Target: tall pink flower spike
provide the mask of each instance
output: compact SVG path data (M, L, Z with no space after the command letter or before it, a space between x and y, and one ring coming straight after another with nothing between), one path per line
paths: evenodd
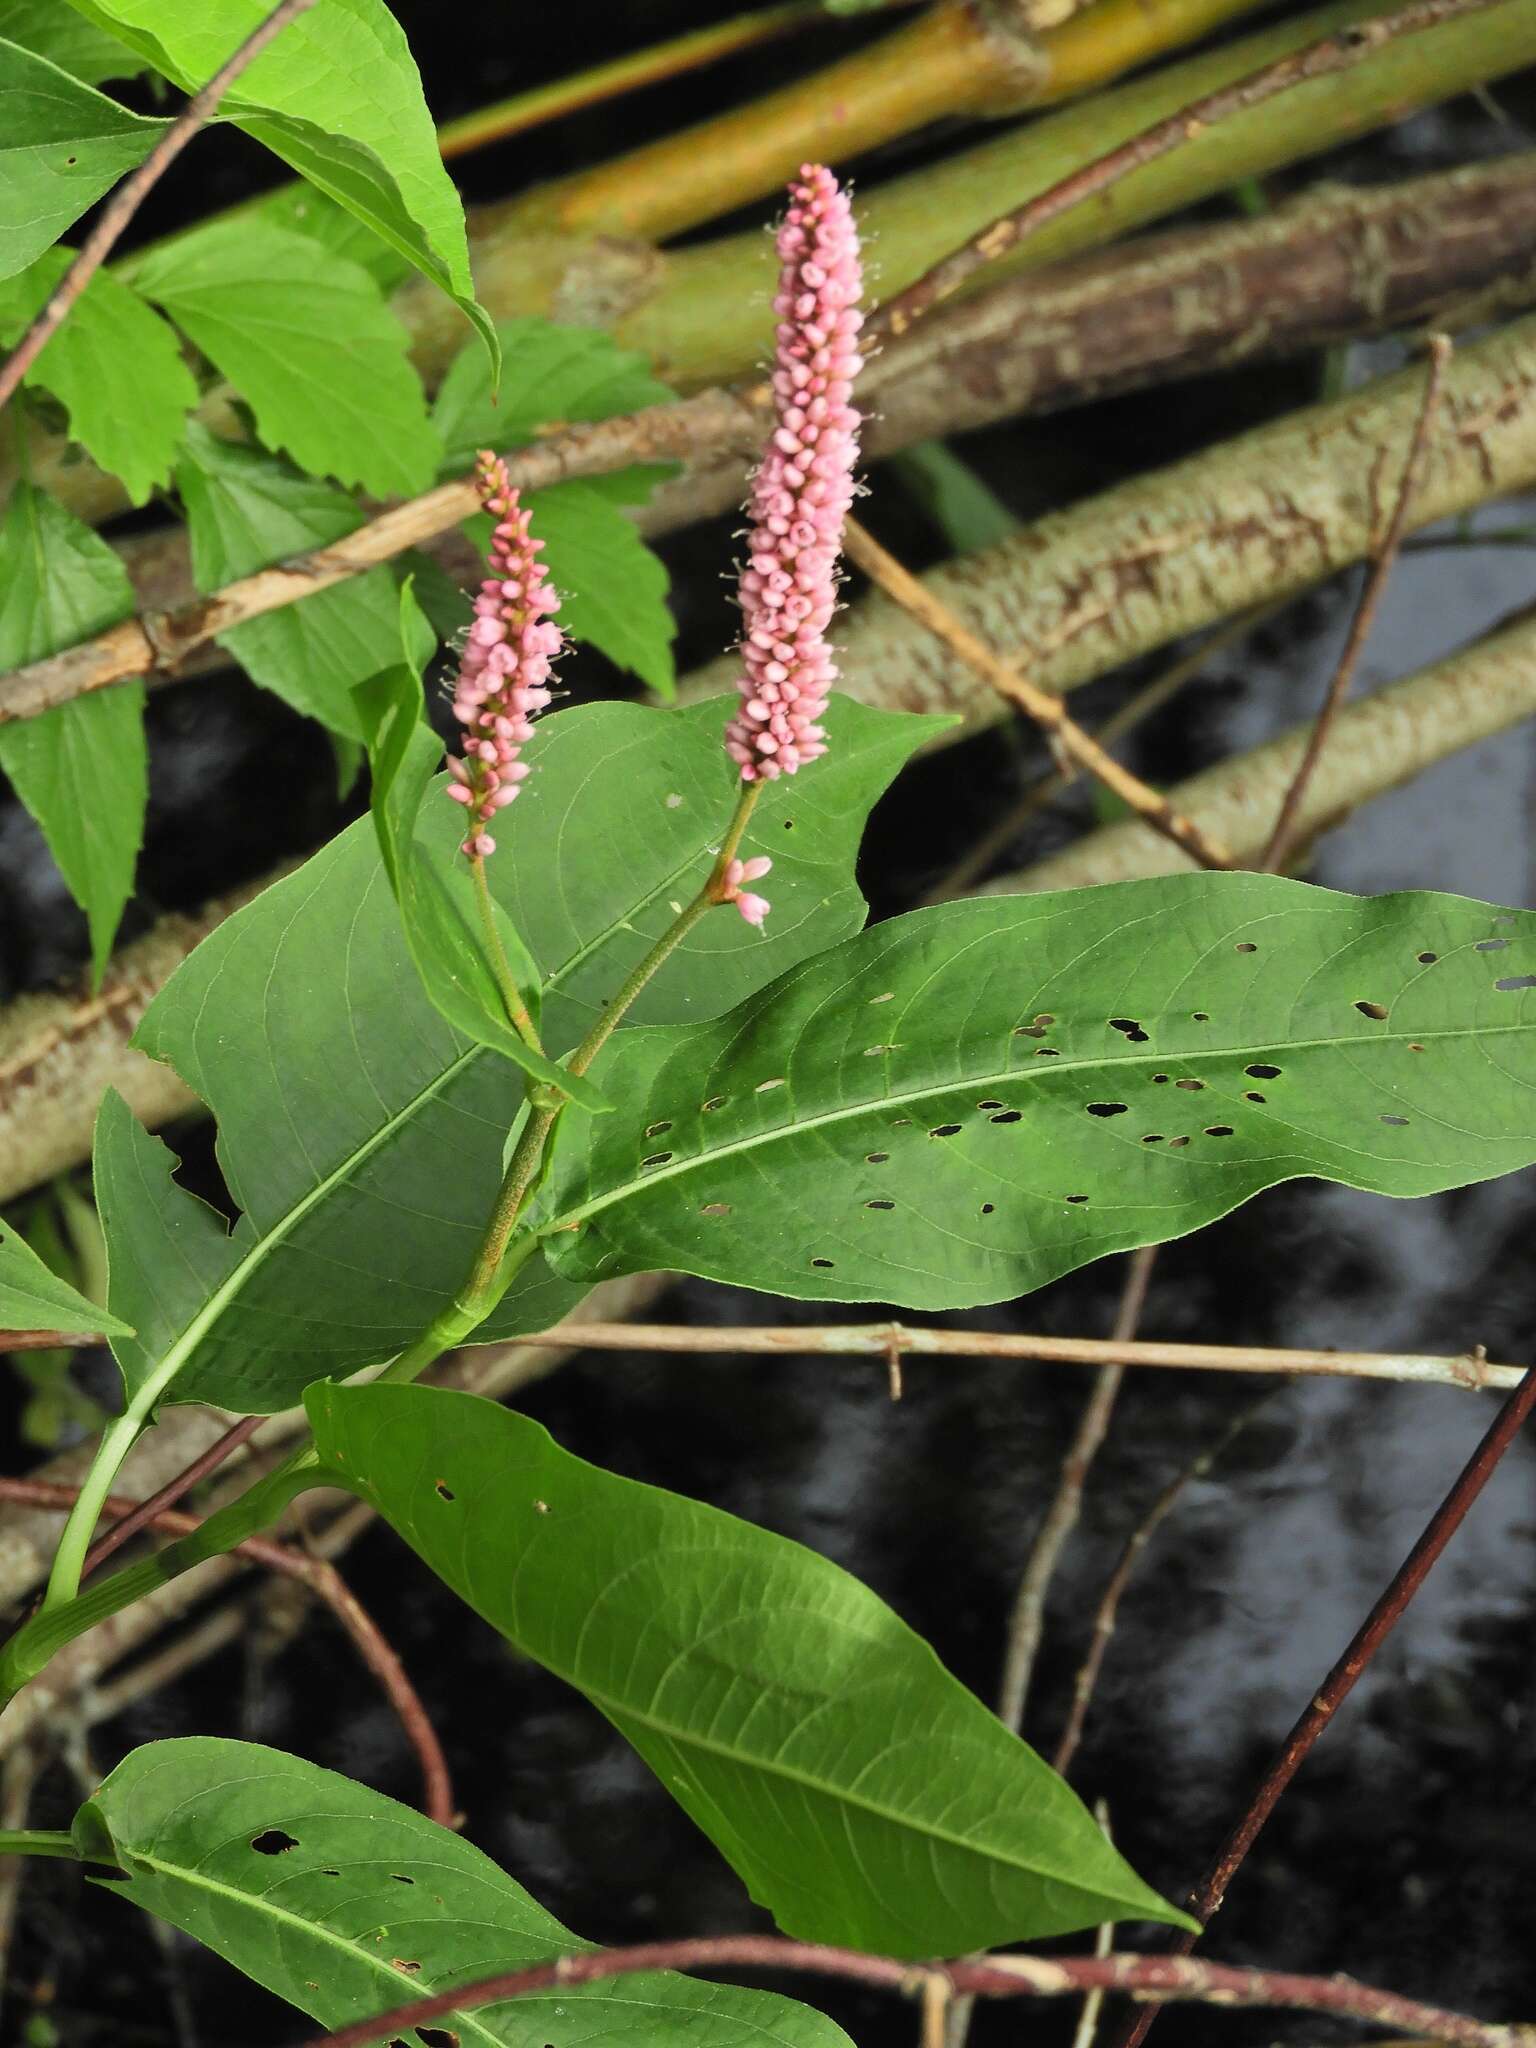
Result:
M461 850L472 857L493 854L496 842L486 828L495 813L513 801L530 770L518 757L532 731L531 716L549 706L551 661L564 646L560 628L549 621L560 605L537 558L545 543L529 534L529 517L509 479L504 461L487 450L477 456L477 483L483 507L497 519L490 548L488 577L482 582L456 685L453 710L466 732L462 760L449 755L449 796L469 808L470 824Z
M859 243L847 195L824 166L805 165L791 189L776 247L783 265L774 310L779 319L771 381L777 422L749 495L748 514L753 521L738 594L744 622L740 645L744 671L738 686L743 702L726 729L725 744L745 783L791 774L826 751L821 722L832 683L838 677L825 636L836 606L843 524L853 498L860 417L849 401L862 361L856 339L864 320L858 307L862 286ZM728 887L749 922L760 923L767 907L761 897L739 894L739 880L767 870L757 861Z

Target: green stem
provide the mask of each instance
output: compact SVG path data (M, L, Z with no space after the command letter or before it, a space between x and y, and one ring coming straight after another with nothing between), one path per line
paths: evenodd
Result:
M543 1049L539 1036L512 974L495 917L495 907L490 893L484 859L480 854L470 856L470 864L487 955L509 1020L529 1049L542 1055Z
M78 1589L85 1557L90 1547L102 1507L127 1456L137 1440L166 1385L180 1367L180 1350L173 1352L131 1398L125 1410L105 1427L87 1476L65 1521L42 1602L44 1611L72 1600Z
M78 1860L79 1853L69 1833L60 1831L23 1830L0 1830L0 1856L27 1855Z

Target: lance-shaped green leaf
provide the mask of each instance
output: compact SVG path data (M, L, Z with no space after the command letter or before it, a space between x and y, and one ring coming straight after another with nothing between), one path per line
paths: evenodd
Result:
M816 1553L718 1510L609 1473L563 1451L537 1423L477 1398L425 1387L314 1388L307 1400L323 1465L386 1518L444 1581L520 1650L582 1691L635 1747L790 1935L906 1956L944 1954L1131 1917L1187 1922L1135 1876L1067 1785L940 1665L931 1649L862 1583Z
M118 476L133 504L144 505L153 487L168 482L186 414L199 395L174 331L135 293L106 271L97 271L40 354L25 381L51 393L67 409L70 435L105 469ZM0 344L14 344L59 283L78 252L61 245L46 252L21 275L0 287Z
M301 469L382 495L408 495L427 488L441 459L439 438L429 422L421 380L408 356L409 335L367 270L319 242L259 218L234 217L176 237L147 253L134 267L133 286L170 316L250 406L263 444L288 454Z
M0 1350L5 1349L3 1332L42 1329L89 1334L99 1332L130 1336L130 1327L92 1302L56 1275L15 1229L0 1219Z
M82 19L68 0L0 0L0 37L45 58L76 79L95 86L105 80L131 77L141 68L139 61L119 40Z
M191 1936L330 2030L501 1970L538 1965L593 1947L572 1935L484 1853L416 1812L331 1771L259 1744L188 1737L148 1744L119 1764L77 1816L73 1833L82 1856L126 1873L100 1883ZM612 2048L621 2042L683 2048L847 2048L846 2036L826 2016L777 1994L655 1972L447 2013L418 2038L477 2048Z
M40 828L70 892L87 914L94 974L99 981L132 886L147 800L143 683L136 679L74 699L34 719L0 723L0 766ZM58 652L114 624L134 610L133 592L119 555L47 493L21 481L14 486L0 531L0 672Z
M519 1071L451 1029L421 990L367 819L205 939L150 1007L134 1043L171 1064L218 1118L221 1166L242 1218L234 1234L242 1264L171 1397L204 1399L251 1412L285 1407L319 1373L345 1373L410 1343L464 1282L501 1180L505 1139L523 1101ZM498 824L499 850L488 870L493 891L540 967L543 1042L553 1058L573 1048L619 984L706 876L734 803L720 742L726 706L715 701L679 713L604 703L543 719L525 753L534 773ZM834 747L815 775L771 785L757 808L750 847L774 850L772 934L754 932L728 909L704 919L635 1006L638 1015L668 1020L718 1013L786 965L856 930L865 913L852 868L865 813L909 752L945 722L892 716L838 699L828 714ZM480 1333L485 1339L548 1326L584 1291L531 1261ZM446 859L462 829L462 813L446 800L424 805L420 832Z
M404 33L382 0L328 0L291 23L241 75L222 100L218 118L233 121L372 228L454 298L496 354L495 330L475 299L461 203L442 162L435 131ZM197 5L167 7L162 0L71 0L86 17L114 34L187 92L204 85L270 11L263 0L199 0Z
M627 1034L594 1069L594 1079L626 1112L603 1126L563 1125L547 1187L548 1213L566 1228L549 1242L556 1267L573 1279L668 1266L796 1296L945 1308L1010 1298L1106 1253L1183 1236L1275 1182L1309 1174L1384 1194L1419 1195L1508 1172L1536 1161L1536 916L1428 893L1359 900L1279 878L1189 873L1081 891L947 906L894 920L799 968L707 1027Z
M0 26L0 103L6 111L0 131L0 277L13 275L46 251L117 179L143 161L169 122L137 116L20 42L8 40Z

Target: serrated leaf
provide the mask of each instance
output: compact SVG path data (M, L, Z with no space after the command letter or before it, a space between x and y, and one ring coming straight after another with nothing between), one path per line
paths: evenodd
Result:
M365 269L302 235L252 218L234 218L177 236L149 252L133 269L134 287L168 314L250 405L262 441L313 475L330 476L380 496L413 494L428 487L440 462L440 442L428 419L422 381L408 357L409 335Z
M489 366L479 349L463 349L450 365L434 402L433 420L444 442L446 463L461 471L483 446L502 451L531 442L540 429L556 424L599 420L671 400L675 394L655 378L645 356L620 348L607 332L529 317L497 324L503 366L499 400L493 398Z
M105 1333L130 1334L129 1327L57 1276L18 1232L0 1219L0 1351L4 1351L3 1332L50 1328L72 1333Z
M644 542L634 524L600 492L579 480L548 487L529 498L531 531L547 543L543 563L561 597L560 624L573 639L590 643L621 667L630 670L667 699L675 695L674 620L667 603L669 578L663 561Z
M309 1762L257 1745L201 1737L147 1744L120 1763L77 1816L74 1833L83 1856L123 1867L126 1878L102 1881L124 1898L184 1931L329 2029L486 1975L589 1950L478 1849L412 1810ZM446 2014L432 2034L474 2048L544 2048L553 2032L564 2048L608 2048L631 2041L684 2048L847 2048L846 2036L822 2014L779 1995L656 1972Z
M0 134L0 277L13 275L34 261L124 174L139 165L168 125L167 121L136 116L31 50L0 36L0 103L6 111Z
M235 1288L196 1348L198 1397L253 1413L286 1407L317 1372L343 1373L395 1352L421 1332L464 1279L502 1178L504 1141L522 1103L518 1071L452 1032L421 992L367 819L206 938L152 1004L133 1042L174 1067L218 1118L221 1166L242 1218L234 1233L242 1261ZM568 1051L706 873L734 802L719 743L727 707L723 699L677 713L604 703L544 718L524 753L535 773L500 822L490 884L543 971L542 1037L553 1057ZM839 699L829 713L834 748L813 776L770 786L755 815L753 845L775 849L773 932L764 936L727 911L702 922L637 1004L635 1014L668 1020L714 1014L784 966L855 930L865 914L852 869L865 811L910 751L945 723L879 713ZM485 1340L555 1322L581 1295L534 1260L478 1335ZM445 798L420 829L446 848L463 831L460 814Z
M432 1387L313 1388L307 1402L323 1466L381 1513L445 1582L521 1651L581 1690L627 1738L791 1936L908 1957L948 1954L1128 1917L1190 1924L1135 1876L1067 1785L939 1664L932 1650L867 1588L824 1557L721 1511L605 1471L563 1451L537 1423L481 1399Z
M67 0L0 0L0 37L47 59L75 78L95 86L105 80L130 77L142 68L139 59L118 39L84 20Z
M585 1128L578 1113L563 1121L547 1186L553 1263L573 1280L671 1266L803 1298L877 1300L933 1310L1011 1298L1106 1253L1183 1236L1273 1183L1309 1174L1385 1194L1419 1195L1508 1172L1536 1157L1536 916L1428 893L1359 900L1266 875L1188 874L1056 894L949 905L896 919L797 969L708 1027L626 1034L594 1068L594 1079L628 1113ZM664 1122L664 1143L641 1136Z
M132 885L147 799L143 682L134 680L78 697L36 718L0 723L0 765L42 831L64 880L88 918L95 978L100 980ZM132 588L117 553L55 500L25 482L14 486L0 533L0 671L56 653L116 623L135 609Z
M70 435L105 469L119 478L133 504L144 505L155 486L168 482L185 418L199 393L173 331L143 300L105 271L97 271L36 360L25 381L50 392L68 411ZM0 345L14 344L57 286L77 252L62 245L47 252L20 275L0 287Z
M291 23L241 75L222 100L218 116L243 128L332 198L363 219L452 297L479 330L494 358L495 330L474 297L461 202L441 160L435 132L405 35L382 0L327 0ZM204 84L271 11L264 0L203 0L169 9L162 0L73 0L86 17L112 32L185 91Z
M196 586L205 593L282 559L338 540L364 523L362 514L346 494L262 452L219 440L191 421L176 481L186 510ZM358 684L399 658L398 592L391 570L383 565L218 634L218 642L241 663L253 680L346 739L362 740L353 692Z
M250 208L253 214L279 228L302 235L365 270L382 290L388 293L410 276L412 267L398 249L383 240L370 225L310 185L300 180L263 197Z

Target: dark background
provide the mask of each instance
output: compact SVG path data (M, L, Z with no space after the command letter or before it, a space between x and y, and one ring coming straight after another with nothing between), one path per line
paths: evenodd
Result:
M1532 1964L1536 1457L1522 1444L1507 1459L1441 1568L1308 1765L1237 1882L1207 1948L1220 1959L1352 1975L1496 2018L1536 2009ZM1073 1777L1084 1796L1108 1798L1118 1843L1144 1876L1176 1896L1197 1876L1286 1729L1416 1535L1492 1412L1489 1402L1455 1390L1321 1382L1283 1387L1162 1533L1127 1598ZM522 1399L568 1448L722 1506L815 1546L868 1581L981 1693L994 1693L1012 1589L1089 1382L1073 1368L910 1360L900 1406L872 1361L585 1356ZM613 1942L763 1925L725 1865L593 1709L510 1651L382 1530L349 1554L347 1577L397 1645L441 1732L472 1838L582 1936ZM1160 1257L1142 1331L1152 1337L1532 1356L1536 1178L1529 1174L1432 1200L1396 1204L1305 1183L1279 1189ZM163 690L151 700L152 804L140 889L125 935L317 843L344 822L325 737L234 675ZM17 2042L40 1986L64 2048L283 2048L306 2024L178 1935L158 1944L130 1909L48 1864L27 1872L3 2039ZM221 1732L284 1746L411 1801L416 1773L390 1712L326 1619L293 1636L258 1602L248 1641L92 1736L97 1767L160 1735ZM1361 814L1321 845L1312 878L1358 891L1429 885L1516 905L1536 902L1530 817L1536 753L1527 729L1475 748ZM1055 1588L1027 1733L1053 1745L1104 1578L1158 1491L1252 1399L1252 1383L1162 1372L1131 1377ZM956 444L1015 509L1064 504L1308 401L1320 372L1314 360L1133 397ZM440 119L732 11L707 0L574 0L530 18L506 6L398 4ZM1209 671L1133 741L1126 758L1147 778L1169 782L1309 715L1331 673L1355 587L1348 577L1304 599ZM1045 764L1023 731L995 733L919 765L875 817L863 877L878 916L908 905ZM472 202L590 162L758 91L870 33L844 26L781 45L459 161L454 170ZM1409 554L1398 569L1356 687L1368 688L1431 661L1530 597L1533 558L1526 550L1453 548ZM1529 145L1536 81L1527 75L1274 181L1272 197L1322 176L1376 179ZM83 959L83 927L19 806L0 798L0 994L45 984ZM664 541L687 668L729 643L730 519ZM205 134L145 210L148 236L276 180L277 166L243 136ZM1107 1332L1121 1275L1112 1261L1018 1304L949 1321L1086 1335ZM1163 2017L1160 2039L1237 2044L1353 2038L1353 2029L1305 2016L1181 2008ZM819 1311L688 1281L655 1313L701 1322L823 1320ZM845 1989L803 1986L867 2048L915 2039L914 2010ZM875 471L869 522L915 566L945 550L898 483ZM1011 2006L978 2015L977 2046L1070 2038L1072 2014ZM1039 857L1091 823L1091 797L1079 793L1036 820L1004 865ZM1160 666L1152 661L1093 685L1073 701L1090 725ZM576 699L628 687L601 658L582 651L561 672ZM41 1780L33 1824L67 1825L77 1788L61 1767ZM964 139L937 131L857 166L866 181ZM173 1131L195 1179L213 1172L206 1130ZM1351 356L1354 381L1401 358L1385 343ZM1509 525L1532 510L1504 505L1481 521ZM7 1428L13 1470L28 1457Z

